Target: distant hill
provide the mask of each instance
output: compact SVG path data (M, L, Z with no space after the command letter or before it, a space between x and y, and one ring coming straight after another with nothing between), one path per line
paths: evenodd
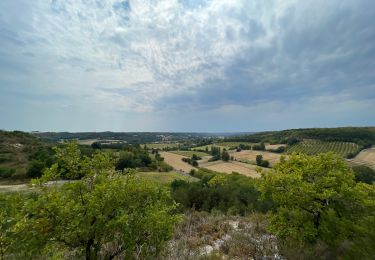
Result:
M180 141L195 139L198 138L214 137L219 134L201 133L190 133L168 132L78 132L74 133L68 132L33 132L32 134L39 137L56 142L62 140L85 140L89 139L106 140L118 140L132 144L137 143L139 144L157 142Z
M229 137L224 140L229 141L235 141L258 142L281 143L291 143L295 141L301 141L305 139L313 139L323 141L327 141L352 142L357 144L361 146L367 146L375 143L375 127L341 127L337 128L318 128L296 129L277 131L260 132L252 134L246 135L240 135L233 137Z

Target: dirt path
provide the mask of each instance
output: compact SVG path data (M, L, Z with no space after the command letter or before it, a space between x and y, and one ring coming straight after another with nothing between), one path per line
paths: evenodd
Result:
M15 184L13 185L0 185L0 192L17 192L30 191L34 189L26 184ZM49 185L61 185L68 182L74 182L70 180L59 180L57 181L51 181L46 184Z

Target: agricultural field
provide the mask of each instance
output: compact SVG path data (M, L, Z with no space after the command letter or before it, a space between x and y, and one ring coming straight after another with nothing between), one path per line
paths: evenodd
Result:
M288 148L287 151L288 154L295 152L300 153L305 153L311 155L327 152L333 152L343 157L345 157L350 153L354 153L358 151L359 147L357 144L349 142L328 142L316 140L305 140L303 141L298 143Z
M278 149L280 147L285 147L288 145L284 144L265 144L265 146L266 150L273 149Z
M189 172L193 169L197 170L198 169L194 167L187 163L182 161L182 157L183 158L187 157L177 154L169 152L160 152L160 155L164 158L164 162L165 162L171 166L176 170L178 171Z
M173 153L187 157L191 157L194 154L200 157L203 157L208 156L210 155L204 152L196 151L171 151L169 152Z
M178 148L179 144L180 143L149 143L141 145L142 147L146 147L145 146L150 149L163 149L167 148L171 149Z
M348 160L350 162L356 165L365 165L375 169L375 147L371 147L373 148L366 149L361 151L355 158Z
M125 143L121 140L103 139L84 139L80 140L77 140L77 143L81 145L91 145L96 142L100 142L102 144L118 144ZM63 143L65 142L67 141L63 141Z
M249 145L252 146L257 144L258 143L244 142L220 142L209 145L201 146L192 148L192 150L205 150L206 148L207 147L209 151L211 150L211 146L216 146L221 148L222 149L227 149L227 150L236 148L237 147L241 144L245 145Z
M136 176L152 181L157 182L155 183L165 184L169 185L172 181L177 180L182 180L190 182L197 181L197 179L189 175L176 172L140 172L136 174Z
M243 150L239 152L231 152L229 156L233 156L237 161L248 163L255 164L257 154L258 155L262 155L264 160L268 160L270 162L271 166L276 164L279 162L280 158L282 155L281 154L264 151L244 150Z
M227 162L219 161L215 161L213 162L209 162L200 166L204 168L215 171L229 174L235 172L249 177L258 178L261 176L256 170L258 167L254 165L239 162L235 161ZM267 170L269 169L261 168Z

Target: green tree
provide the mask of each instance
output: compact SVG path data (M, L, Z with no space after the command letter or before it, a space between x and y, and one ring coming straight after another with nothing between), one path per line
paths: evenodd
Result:
M78 157L77 144L71 144L64 149L58 148L57 152L58 162L63 162L63 166L56 164L46 170L42 177L33 181L33 185L38 188L38 192L25 201L21 209L17 223L13 225L11 234L18 234L8 246L10 255L20 258L27 258L38 256L42 258L77 258L84 257L88 259L111 259L118 256L126 259L135 258L156 257L164 244L172 236L174 224L180 217L174 213L175 205L171 198L168 190L153 183L138 178L133 174L134 170L121 173L115 171L113 161L107 153L96 153L92 158L86 157ZM82 179L60 185L50 185L50 182L58 180L62 173L68 176L82 176ZM73 155L67 155L68 150ZM10 240L2 239L6 242Z
M362 244L361 249L355 253L368 257L375 250L373 242L374 234L367 226L374 222L375 191L374 186L361 183L356 185L353 173L342 159L332 153L327 153L311 157L303 154L293 154L287 160L282 157L281 162L272 170L263 174L261 184L259 188L262 192L264 197L269 197L278 205L278 209L271 217L269 230L282 239L290 239L304 243L314 244L318 241L322 241L331 248L337 247L349 240L349 248L355 248L357 242Z
M221 155L222 160L225 161L229 161L230 157L229 153L224 149Z
M363 182L369 184L373 184L375 181L375 170L374 170L369 167L362 165L358 166L354 166L353 169L355 176L355 180L358 182Z
M262 155L257 155L256 158L256 163L259 167L260 166L262 165L263 157Z

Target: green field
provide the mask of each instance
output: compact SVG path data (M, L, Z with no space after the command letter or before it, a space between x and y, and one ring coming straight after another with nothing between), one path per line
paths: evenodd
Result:
M343 157L345 157L350 153L354 153L359 150L359 145L355 144L356 143L344 142L327 142L316 140L304 140L294 145L287 149L287 153L289 154L294 152L301 153L305 153L310 155L314 155L320 153L329 152L333 152Z
M179 173L175 172L140 172L136 175L142 178L157 182L157 183L164 184L170 184L172 181L177 180L181 180L190 181L188 182L196 181L197 179L191 176L183 175Z
M146 147L145 146L150 149L161 149L168 148L172 149L174 148L178 148L179 144L180 143L146 143L148 144L143 144L142 147Z
M194 154L195 154L200 157L208 156L210 154L204 153L206 152L194 151L169 151L172 153L178 154L183 156L190 157Z
M213 143L215 144L202 146L192 148L192 150L205 150L206 148L207 147L209 151L211 150L211 146L216 146L221 148L224 149L224 148L228 150L231 149L233 149L237 147L241 144L248 145L252 146L256 144L257 143L245 142L220 142L216 143Z

